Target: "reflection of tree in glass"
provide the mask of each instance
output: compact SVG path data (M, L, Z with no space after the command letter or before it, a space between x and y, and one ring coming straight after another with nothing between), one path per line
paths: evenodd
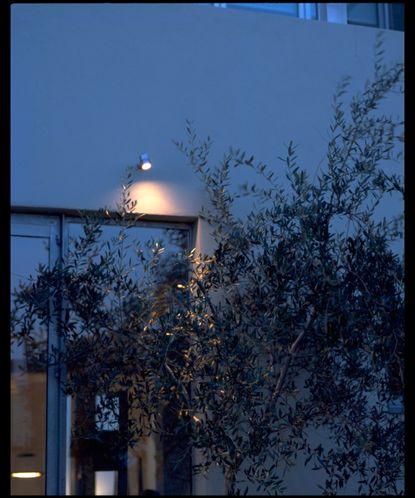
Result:
M189 243L189 234L187 230L182 230L174 228L167 228L162 231L165 235L169 245L175 247L179 250L183 251L183 252L187 250Z
M158 321L172 316L185 300L183 288L187 278L187 262L185 252L187 241L187 230L166 230L163 235L170 240L164 241L158 236L144 241L134 240L131 223L116 230L117 234L109 238L105 235L114 233L114 227L107 231L103 218L90 216L85 218L81 234L72 239L64 265L57 265L51 270L41 268L34 282L23 284L16 291L16 303L23 312L19 315L15 306L15 339L30 345L29 355L34 365L40 355L40 342L35 340L32 327L36 320L55 319L66 347L61 351L55 351L49 361L66 367L66 377L62 382L62 389L73 398L71 454L74 464L72 475L73 492L81 495L94 493L95 471L117 469L119 494L126 494L127 478L127 449L143 448L142 441L150 437L158 437L156 456L158 468L163 469L165 488L175 489L179 494L187 489L190 473L189 451L178 459L178 447L188 446L184 437L175 442L174 432L178 409L171 397L171 380L160 378L159 373L166 358L174 358L175 362L180 361L181 349L172 346L172 337L159 327Z

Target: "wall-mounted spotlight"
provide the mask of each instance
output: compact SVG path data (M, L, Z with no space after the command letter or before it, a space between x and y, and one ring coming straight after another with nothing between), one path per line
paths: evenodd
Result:
M148 170L152 167L149 156L147 153L142 153L139 158L138 169L143 171Z

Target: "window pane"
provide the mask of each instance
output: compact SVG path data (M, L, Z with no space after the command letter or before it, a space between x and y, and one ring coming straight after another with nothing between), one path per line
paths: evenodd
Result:
M373 3L347 3L347 9L348 23L375 27L379 25L378 16L378 8L377 4Z
M386 5L388 5L389 13L389 18L390 28L396 30L404 31L404 3L390 3Z
M12 342L11 353L11 470L12 474L11 485L11 495L45 495L46 401L47 377L46 372L47 338L47 328L35 322L35 332L32 340L27 339L21 343ZM19 282L30 282L30 276L35 276L35 270L39 262L48 265L49 258L48 239L44 238L17 236L11 236L11 283L12 291L18 287ZM21 477L28 472L40 473L40 477L25 478ZM16 322L15 331L20 326Z
M117 378L105 392L97 390L93 375L93 368L86 370L85 381L68 401L69 410L67 468L68 477L66 493L72 495L138 495L149 489L162 494L191 495L191 468L190 451L186 455L185 450L190 447L187 440L178 434L173 436L146 434L132 440L128 431L130 427L142 427L148 424L148 420L140 410L134 397L140 388L135 377L134 363L128 373L120 373L118 361L108 368L108 377L113 375ZM120 301L125 304L123 309L126 317L130 309L136 310L145 305L146 283L154 286L156 299L161 308L169 306L169 300L172 294L182 292L187 279L187 267L181 257L189 248L189 233L188 229L167 228L145 225L128 229L125 233L127 238L123 240L119 226L102 226L102 247L99 254L94 257L96 262L113 250L114 243L121 251L123 261L128 269L122 276L125 282L131 278L131 286L138 285L132 293L120 289L121 294L117 295L111 289L108 293L104 306L112 312L102 330L102 340L94 346L94 339L84 328L83 318L74 314L74 319L78 321L78 331L85 334L84 343L86 348L90 348L93 358L95 353L94 347L103 349L106 337L114 330L127 330L117 320L120 315ZM159 408L162 425L171 428L175 425L179 410L172 402ZM140 256L154 250L160 250L160 260L151 278L144 270ZM69 223L69 237L75 237L83 234L83 226L78 223ZM133 340L138 339L140 329L133 328ZM99 288L100 275L98 270L93 277ZM79 295L78 304L83 305L83 298ZM140 362L140 357L135 355L134 362ZM124 385L131 380L130 387ZM140 289L144 292L141 300ZM126 348L131 351L128 342ZM79 368L75 363L73 369Z
M317 19L317 4L315 3L311 3L309 4L304 4L309 7L310 17L308 18L315 20Z
M298 15L298 3L227 3L226 6L229 7L234 7L248 9L252 9L266 11L274 12L279 14L297 17Z

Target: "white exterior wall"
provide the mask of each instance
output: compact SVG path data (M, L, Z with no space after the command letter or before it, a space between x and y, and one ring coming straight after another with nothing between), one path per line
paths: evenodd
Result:
M126 167L137 162L140 152L149 153L153 163L152 171L137 173L135 186L141 212L181 216L196 216L206 197L197 178L171 139L185 139L185 118L192 119L201 136L211 135L218 157L231 145L246 150L260 160L281 167L277 157L285 152L283 144L292 139L299 144L299 163L313 172L324 156L333 92L341 76L349 74L360 85L371 75L376 29L295 19L269 13L217 8L208 5L182 4L13 4L12 9L11 123L12 137L11 202L13 206L85 209L116 205L122 173ZM387 31L385 38L386 60L403 59L403 32ZM295 473L288 491L293 493L320 494L306 473ZM219 479L194 484L199 493L222 494ZM388 103L392 115L404 115L400 96L393 96ZM199 234L200 248L207 249L209 239L203 230ZM402 206L396 202L393 209L402 210Z
M284 152L283 143L291 139L300 144L299 154L304 166L313 169L324 156L328 125L331 114L331 96L341 75L351 74L357 83L363 82L371 73L375 29L288 18L268 13L216 8L206 5L176 4L14 4L12 8L12 64L11 68L12 144L11 200L13 205L76 208L93 208L114 204L125 167L136 162L141 152L148 152L153 160L153 170L137 174L140 207L143 212L179 215L197 215L202 197L198 180L171 140L185 138L185 118L193 119L202 136L211 134L219 155L230 145L245 149L262 161L279 166L278 156ZM387 58L403 58L403 32L386 31Z

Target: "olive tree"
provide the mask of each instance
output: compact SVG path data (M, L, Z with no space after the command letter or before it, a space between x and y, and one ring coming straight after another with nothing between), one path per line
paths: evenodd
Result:
M217 165L210 165L211 138L200 139L190 121L187 125L187 141L176 143L202 181L211 202L200 212L210 228L215 247L210 255L184 251L167 262L162 259L163 245L149 242L146 252L134 241L136 260L127 262L123 252L137 206L129 195L132 178L130 172L117 218L122 227L119 236L109 244L100 240L101 225L109 213L85 220L84 233L62 263L51 270L40 266L36 280L16 290L12 326L15 341L29 341L35 317L44 321L57 320L66 347L48 360L64 365L68 373L62 386L66 394L95 393L124 392L139 416L129 421L118 438L131 446L151 432L176 434L190 443L182 447L183 456L195 446L202 458L193 471L207 474L212 465L221 467L225 475L228 495L252 491L274 494L284 493L284 471L298 461L327 475L321 485L321 494L335 494L352 479L360 494L401 494L404 451L403 417L389 412L388 404L403 397L403 308L404 278L402 257L390 243L402 238L402 221L399 217L378 219L377 208L389 195L404 196L401 178L383 167L389 161L401 162L402 122L381 112L381 103L402 84L403 64L383 64L381 42L376 43L375 72L361 92L349 97L350 77L342 80L334 96L326 160L313 180L298 163L297 147L290 141L278 167L269 167L242 151L230 148ZM245 184L238 191L234 190L233 172L246 167L261 176L262 186ZM237 198L257 201L247 215L239 217L234 208ZM316 445L312 434L321 429L326 436ZM146 270L139 279L132 270L138 266ZM277 178L282 170L286 176L285 184Z

